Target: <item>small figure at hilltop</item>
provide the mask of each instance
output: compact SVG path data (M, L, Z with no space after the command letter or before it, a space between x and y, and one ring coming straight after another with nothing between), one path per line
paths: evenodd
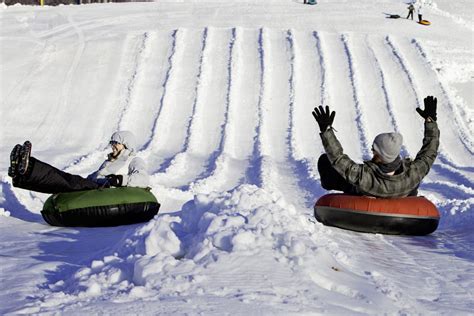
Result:
M414 160L408 158L402 159L400 153L404 138L398 133L383 133L375 137L372 147L373 158L369 161L365 161L361 164L356 163L343 153L343 148L336 137L332 127L335 116L335 111L330 111L327 105L325 110L322 106L316 107L312 113L321 131L320 135L326 153L319 158L318 167L321 179L321 186L328 190L338 190L350 195L364 195L383 198L391 198L411 196L416 196L418 187L423 178L427 175L436 158L439 145L439 137L440 133L436 122L437 116L436 110L437 106L437 99L432 96L424 98L424 110L417 108L417 112L425 119L425 129L422 147Z
M423 11L423 7L422 3L419 3L417 10L418 14L418 19L419 21L417 22L421 23L423 19L422 16Z
M411 20L413 20L413 16L415 9L415 7L412 2L408 7L408 14L406 19L409 19L411 16Z
M86 178L64 172L31 156L31 144L28 140L22 145L18 144L14 147L10 155L10 166L8 170L8 174L13 180L13 186L33 191L51 194L86 190L92 190L107 187L119 187L124 186L141 187L146 188L148 185L149 177L145 163L141 158L135 156L134 141L134 136L131 132L125 131L115 132L111 137L110 142L112 149L107 158L97 170Z

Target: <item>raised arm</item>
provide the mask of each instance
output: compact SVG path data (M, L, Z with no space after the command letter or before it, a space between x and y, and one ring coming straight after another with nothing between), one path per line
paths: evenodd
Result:
M422 147L415 158L414 163L421 174L426 175L429 171L437 156L439 145L440 132L436 123L437 117L437 99L432 96L427 96L424 100L424 105L425 109L417 108L416 110L425 120L425 129Z
M335 111L330 112L329 106L325 106L325 110L321 105L313 110L312 114L319 126L321 132L320 135L327 156L331 164L344 179L351 184L357 184L360 180L362 169L362 165L358 164L352 160L345 154L343 153L343 149L340 143L336 137L332 126L335 116Z

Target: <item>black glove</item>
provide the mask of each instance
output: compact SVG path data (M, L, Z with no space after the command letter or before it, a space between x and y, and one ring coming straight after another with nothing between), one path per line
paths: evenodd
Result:
M425 111L420 108L416 108L416 110L423 118L427 119L429 118L436 122L437 118L437 114L436 112L437 106L437 98L436 98L432 96L427 96L424 100Z
M123 180L123 176L121 175L117 175L111 174L106 176L107 181L110 186L119 187L123 186L122 185Z
M321 132L325 132L328 128L328 127L332 126L335 116L335 111L330 112L329 107L330 106L326 106L326 110L324 110L323 106L319 106L319 108L315 107L313 112L312 113L312 114L319 126Z

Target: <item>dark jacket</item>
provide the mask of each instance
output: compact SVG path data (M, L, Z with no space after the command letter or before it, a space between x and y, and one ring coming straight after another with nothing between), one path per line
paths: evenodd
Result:
M406 197L412 191L417 188L421 181L428 173L436 158L439 145L439 137L440 133L436 122L425 122L425 131L422 147L414 160L406 159L402 160L402 171L392 176L382 173L377 164L371 161L366 161L362 164L356 163L343 153L343 149L336 137L333 130L329 129L320 135L329 160L334 168L347 182L355 186L358 191L362 194L376 197L387 198Z

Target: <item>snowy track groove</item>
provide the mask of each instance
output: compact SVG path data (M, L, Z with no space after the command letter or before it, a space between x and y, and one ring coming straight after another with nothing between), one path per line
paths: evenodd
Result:
M182 150L185 143L193 109L194 100L196 97L196 85L197 83L201 57L204 46L204 30L179 29L176 35L176 50L172 60L173 64L168 81L162 107L157 123L154 139L147 149L147 152L150 170L155 172L160 170L163 171L174 156Z
M166 80L167 72L169 68L168 61L173 50L172 33L165 31L159 31L155 32L148 32L144 34L139 60L137 60L137 73L132 86L129 89L129 104L124 115L119 123L119 129L124 130L133 130L137 138L137 144L139 148L148 142L152 137L153 127L161 109L160 99L164 93L164 88L163 84ZM172 45L162 45L169 42Z
M420 60L420 55L416 48L411 41L405 39L397 41L397 44L392 43L392 46L397 46L404 61L409 67L410 76L414 78L412 84L418 95L434 95L438 97L438 119L439 127L443 132L443 139L441 143L441 150L446 156L450 156L452 160L461 165L467 166L472 165L472 161L464 160L473 154L473 143L468 139L467 134L459 120L451 102L445 92L435 73L423 59ZM444 144L449 144L449 150L446 149Z
M229 77L228 105L221 143L219 147L219 154L214 163L214 169L210 175L191 184L192 189L197 192L210 192L214 190L229 190L241 183L245 177L254 146L254 135L256 128L258 114L256 110L259 100L259 96L261 71L259 66L258 38L259 34L258 30L249 30L236 28L231 58L233 62L229 65L230 79Z
M202 68L200 72L197 94L198 98L194 101L193 112L183 150L173 158L169 166L157 181L168 186L182 186L187 184L203 173L209 175L210 171L205 170L208 165L213 165L213 156L217 154L223 133L221 126L225 124L225 115L228 111L227 93L230 83L229 79L228 62L231 53L229 43L233 42L231 30L222 31L209 29L206 38L207 43L203 53Z
M383 74L380 70L377 59L369 45L367 36L361 35L357 36L353 35L345 35L343 39L345 43L347 53L351 62L351 79L353 86L356 103L356 111L359 118L357 121L363 137L364 149L364 155L367 160L372 154L371 149L372 141L376 135L380 133L393 131L391 126L392 122L390 114L387 110L389 101L387 99L384 88L384 81ZM377 120L369 120L368 117L373 115L377 116Z
M329 105L331 109L336 111L336 116L334 126L337 131L336 136L341 135L339 139L346 153L355 161L361 161L363 147L360 133L357 127L356 120L357 116L353 91L352 83L350 79L350 64L342 38L340 34L324 33L318 33L320 40L320 45L325 64L324 63L326 79L327 100L325 105Z

